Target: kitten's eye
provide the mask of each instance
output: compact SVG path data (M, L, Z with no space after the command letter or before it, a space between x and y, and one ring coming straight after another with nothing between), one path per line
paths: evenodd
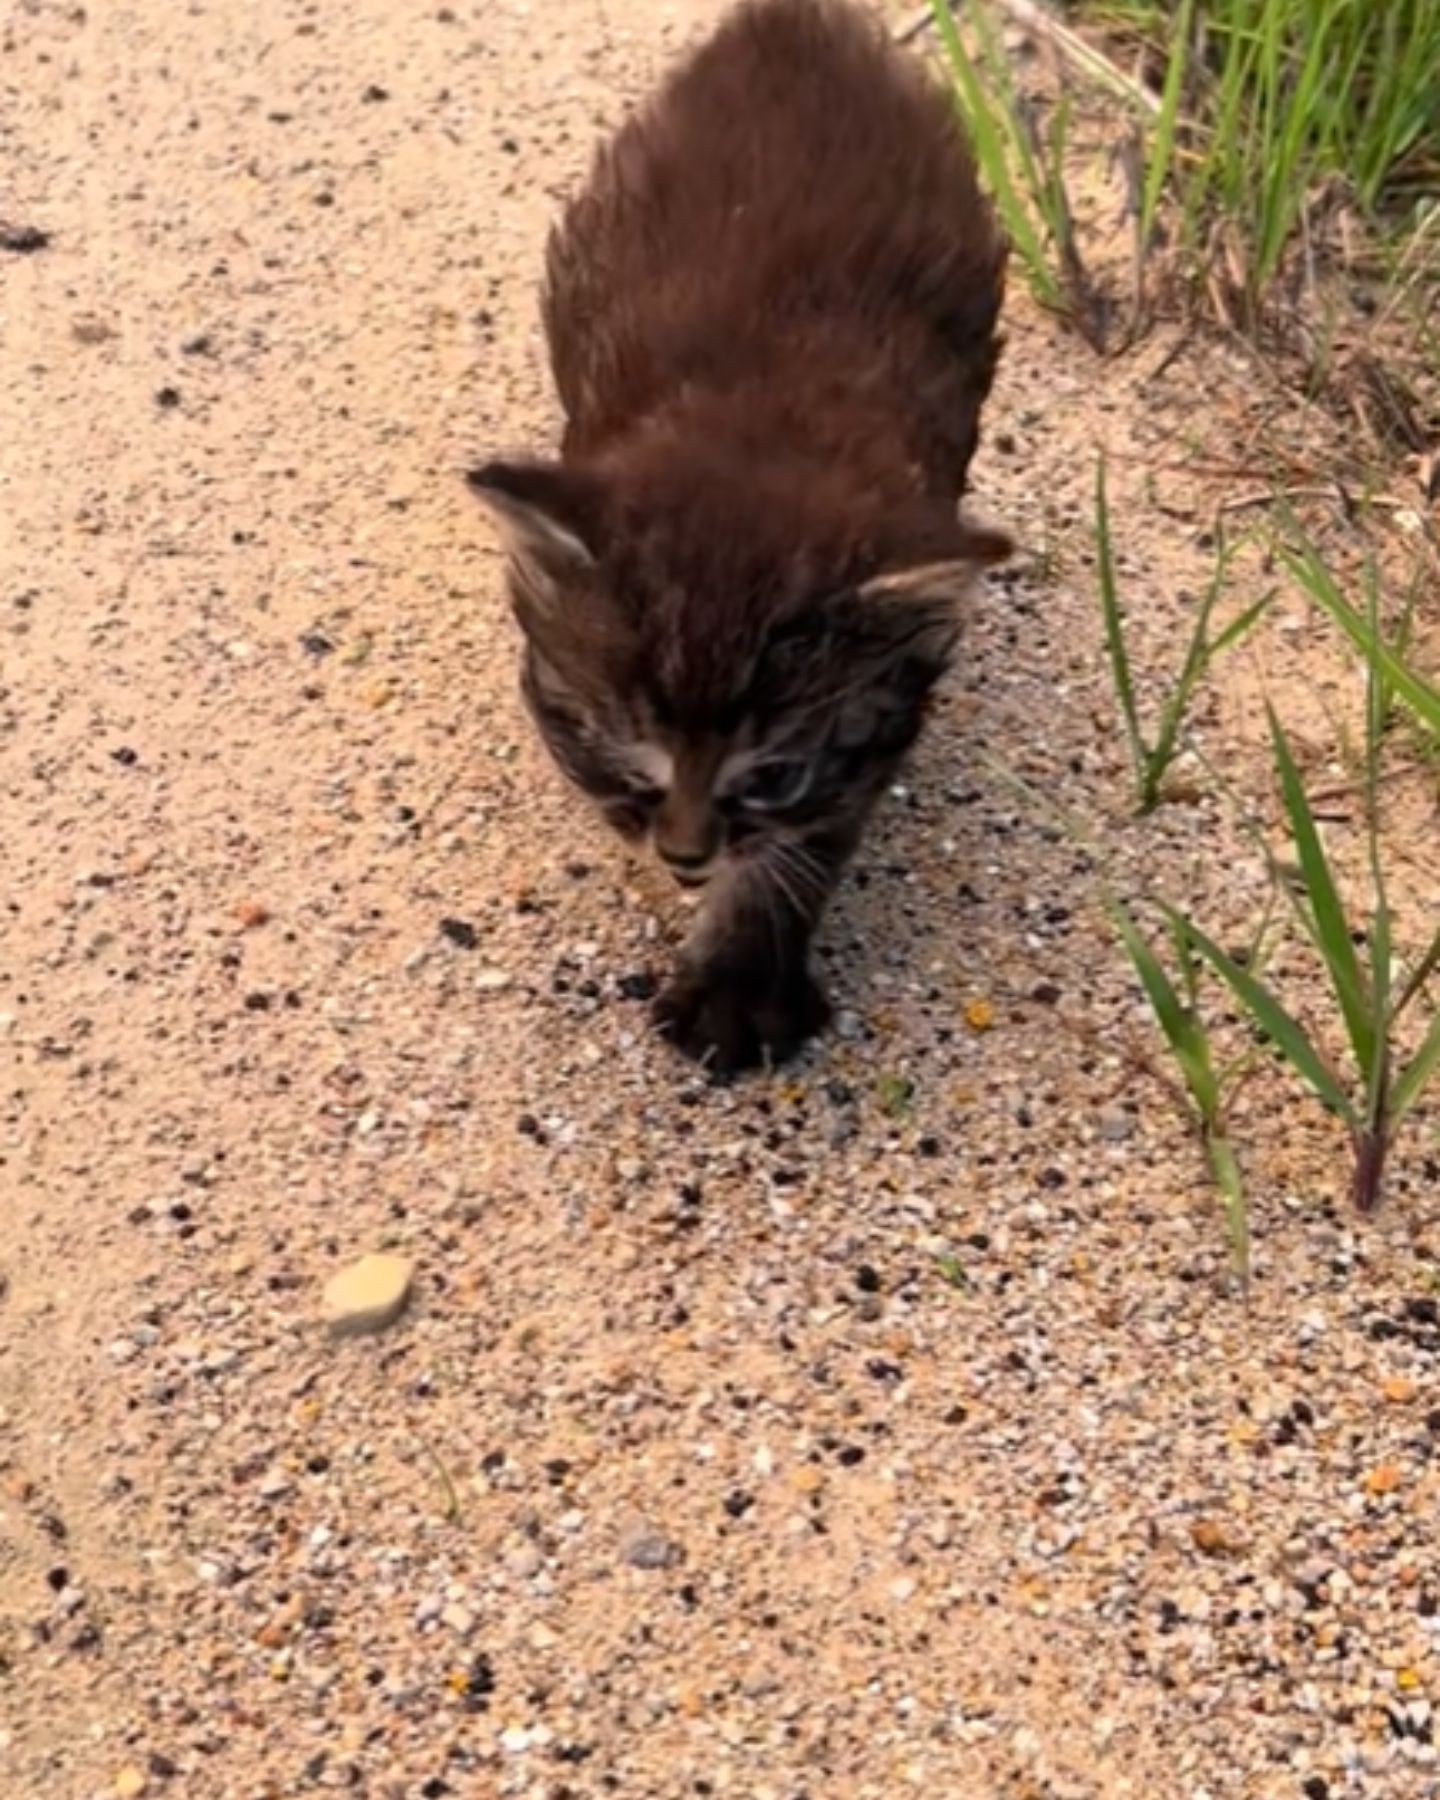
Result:
M794 804L805 794L811 784L813 767L809 761L797 759L776 759L757 764L749 770L734 791L734 798L744 807L759 811L779 810Z

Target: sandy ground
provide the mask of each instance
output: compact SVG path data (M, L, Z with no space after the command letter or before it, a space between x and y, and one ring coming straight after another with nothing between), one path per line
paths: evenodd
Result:
M1255 1098L1256 1296L1247 1312L1226 1293L1224 1242L1179 1120L1132 1060L1148 1025L1097 915L1093 858L1019 802L983 759L994 753L1098 824L1114 857L1245 922L1262 891L1220 832L1213 800L1130 824L1086 563L1092 450L1112 446L1127 578L1147 597L1141 650L1169 655L1208 565L1184 468L1210 397L1244 372L1208 349L1151 380L1163 343L1103 370L1019 302L977 489L1027 548L987 594L934 734L839 906L824 942L841 1030L784 1077L713 1091L645 1035L643 995L683 918L561 792L520 718L496 553L458 475L471 456L545 441L552 426L533 309L541 237L595 134L712 6L629 0L571 6L126 0L89 9L24 0L0 40L0 216L50 232L48 248L0 260L0 1795L29 1800L144 1793L235 1800L339 1790L389 1800L488 1795L997 1800L1439 1794L1429 1718L1437 1665L1434 1115L1417 1127L1380 1223L1354 1231L1334 1135L1278 1089ZM389 1246L416 1259L413 1311L382 1338L334 1345L320 1327L321 1286L346 1261Z

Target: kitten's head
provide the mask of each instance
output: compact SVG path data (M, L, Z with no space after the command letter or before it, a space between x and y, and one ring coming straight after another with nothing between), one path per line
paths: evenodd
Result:
M749 470L738 507L651 485L643 506L631 505L601 477L561 465L494 462L468 478L496 519L509 554L512 602L527 641L522 686L537 723L561 767L625 835L648 841L684 885L704 883L727 853L744 856L846 825L863 814L918 731L929 691L946 664L960 627L959 603L979 567L1009 554L1008 540L934 507L885 527L873 518L838 522L822 496L793 496L777 509Z

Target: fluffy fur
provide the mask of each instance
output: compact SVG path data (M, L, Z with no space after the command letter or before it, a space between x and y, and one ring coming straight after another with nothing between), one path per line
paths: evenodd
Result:
M627 838L648 838L682 881L708 884L698 927L655 1011L660 1027L684 1050L726 1070L789 1054L829 1016L807 965L811 932L869 813L919 731L927 697L952 651L973 570L1008 553L1006 539L963 522L958 510L995 366L1005 253L947 96L851 0L745 0L606 147L550 240L543 314L566 424L558 462L493 462L470 476L509 547L512 602L525 637L522 690L557 763Z

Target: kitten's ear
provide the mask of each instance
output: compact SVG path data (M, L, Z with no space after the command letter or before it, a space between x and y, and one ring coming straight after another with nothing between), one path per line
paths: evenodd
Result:
M939 556L883 572L860 587L861 597L878 602L889 600L953 605L963 598L973 583L978 570L1007 559L1013 552L1013 541L1000 530L961 521Z
M869 607L872 620L893 617L897 633L903 638L913 632L920 640L930 634L940 638L953 634L957 609L972 587L980 569L1008 558L1014 548L1008 536L993 528L958 521L934 554L883 571L859 587L859 596Z
M561 587L586 576L595 568L597 496L590 481L558 464L495 461L469 472L466 480L494 518L504 544L529 595L543 609L556 598Z
M883 571L859 587L860 634L878 665L944 666L961 628L961 606L982 568L1011 555L1011 540L996 530L959 522L930 555Z

